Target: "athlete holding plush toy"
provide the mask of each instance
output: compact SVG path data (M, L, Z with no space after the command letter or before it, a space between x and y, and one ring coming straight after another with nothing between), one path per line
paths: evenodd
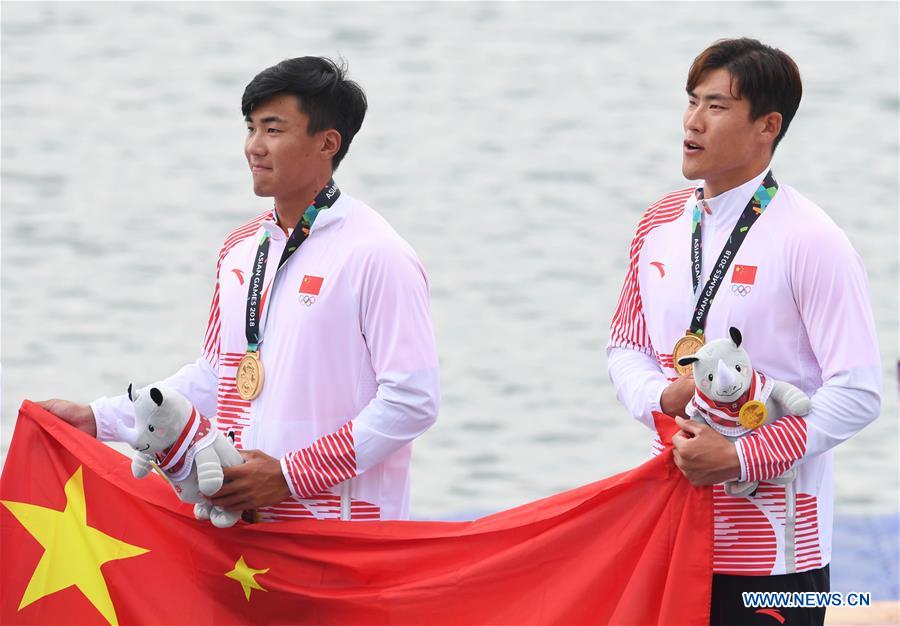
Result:
M360 520L407 518L409 511L412 442L436 421L439 403L439 365L430 316L427 275L413 249L377 212L340 189L332 177L363 122L368 102L359 85L347 79L344 68L327 58L299 57L262 70L247 86L240 104L246 125L245 154L257 196L273 198L274 206L231 232L221 247L202 356L160 383L181 394L222 432L231 433L245 463L224 467L224 485L209 498L215 506L232 512L251 511L259 522L308 518ZM104 441L120 438L134 422L135 407L126 395L97 399L89 406L62 400L44 401L40 406Z
M874 420L880 412L881 369L865 270L846 236L817 205L777 179L771 168L772 155L798 108L802 90L798 67L787 54L750 39L719 40L696 57L686 81L688 104L684 115L683 176L703 184L669 194L647 209L633 240L625 283L611 325L608 351L610 375L619 398L634 416L652 429L654 411L674 415L682 431L673 437L675 463L694 485L714 485L715 536L711 623L735 625L773 619L742 605L741 591L828 591L834 490L834 448ZM683 419L697 387L689 369L692 355L708 377L702 347L709 339L728 338L731 326L744 330L743 345L759 370L800 390L811 398L808 416L788 414L773 422L752 424L756 428L733 441L709 425ZM781 608L789 624L822 624L825 609ZM757 490L742 496L727 494L723 482L760 483ZM781 475L795 471L796 479L779 485ZM851 194L828 200L833 203L851 201Z
M733 442L763 425L771 423L786 415L805 416L810 412L811 404L808 396L794 385L781 381L776 381L753 369L749 355L741 346L742 336L738 328L730 327L730 339L719 339L706 344L693 355L679 358L678 366L692 366L696 392L685 410L688 416L709 426ZM730 481L723 484L728 495L753 495L758 488L759 481ZM767 482L785 485L795 479L796 470L792 467L780 476L771 478Z

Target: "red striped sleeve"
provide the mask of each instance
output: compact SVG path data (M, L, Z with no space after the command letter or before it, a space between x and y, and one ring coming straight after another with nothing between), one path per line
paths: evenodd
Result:
M219 271L220 267L217 266L216 280L206 331L204 336L203 349L203 356L213 369L217 370L220 347L219 337L220 323L219 296L219 284L220 280Z
M639 257L647 235L658 226L675 220L683 214L686 200L693 192L693 187L668 194L649 208L645 213L639 224L629 252L629 264L624 283L610 327L610 337L608 347L621 347L643 351L651 356L655 356L643 313L638 272Z
M789 470L806 452L807 434L807 425L804 418L793 416L786 416L773 423L762 427L738 440L735 444L742 459L742 481L756 481L774 478Z
M285 455L281 461L283 472L293 495L298 498L308 498L321 493L333 486L356 476L356 463L355 448L352 431L352 422L348 422L336 432L321 438L308 447Z
M269 210L230 232L225 239L219 254L216 269L216 281L203 343L203 355L212 368L217 369L220 347L219 335L221 327L221 318L219 301L220 291L221 265L224 259L231 250L242 241L256 233L261 223L267 220L274 220L274 210Z

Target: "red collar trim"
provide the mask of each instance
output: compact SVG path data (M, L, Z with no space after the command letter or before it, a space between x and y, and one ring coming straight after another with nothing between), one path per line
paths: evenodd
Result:
M739 416L740 408L756 395L757 379L757 375L754 369L752 374L750 386L747 391L734 401L730 402L720 402L712 399L707 396L698 388L695 390L699 397L709 406L736 418ZM718 424L726 426L733 426L733 423L713 415L709 416Z
M194 423L198 420L198 415L196 409L192 407L192 413L175 443L171 446L163 451L165 456L159 460L159 465L164 466L171 462L176 456L181 448L184 441L190 434L193 428Z

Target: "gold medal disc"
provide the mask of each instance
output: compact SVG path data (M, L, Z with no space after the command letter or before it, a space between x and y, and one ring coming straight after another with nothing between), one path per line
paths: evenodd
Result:
M674 368L680 376L691 376L693 371L693 365L689 365L683 366L678 363L679 359L684 357L693 355L703 346L705 342L703 337L688 331L685 335L677 341L673 349L672 357Z
M755 429L764 424L767 417L767 409L763 402L756 400L752 400L745 403L741 408L739 412L739 422L744 428Z
M236 374L236 384L237 390L241 398L245 400L253 400L260 394L264 380L263 368L258 353L248 351L239 362Z

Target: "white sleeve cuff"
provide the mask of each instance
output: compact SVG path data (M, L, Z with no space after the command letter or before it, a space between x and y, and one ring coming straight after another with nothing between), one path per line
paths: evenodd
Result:
M615 387L617 397L633 417L652 430L655 430L652 412L661 410L660 402L663 391L669 384L656 359L638 351L621 348L611 348L608 353L608 371L610 379Z
M664 390L671 384L665 379L654 384L649 382L649 399L644 417L644 419L650 421L648 422L653 423L653 412L662 412L661 405L661 397Z
M748 481L748 471L744 455L743 442L739 439L733 443L739 460L740 468L740 475L738 479L739 481L744 482Z
M287 455L283 455L279 460L279 462L283 476L292 496L301 500L302 496L296 492L294 483L290 475L288 466Z
M122 422L133 428L135 417L132 403L125 393L111 398L107 397L102 397L90 403L91 408L95 418L97 433L97 439L101 441L119 441L117 431L118 423Z

